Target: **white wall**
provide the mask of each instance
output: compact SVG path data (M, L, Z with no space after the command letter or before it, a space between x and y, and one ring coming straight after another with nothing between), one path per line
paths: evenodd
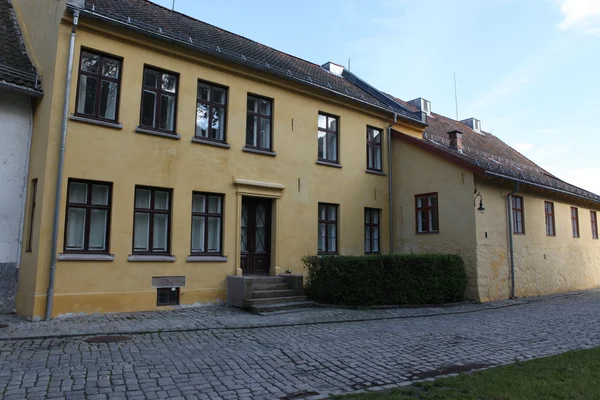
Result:
M0 311L12 311L16 281L16 270L20 247L19 243L23 217L23 209L26 198L28 157L31 126L30 111L30 99L26 96L0 89Z

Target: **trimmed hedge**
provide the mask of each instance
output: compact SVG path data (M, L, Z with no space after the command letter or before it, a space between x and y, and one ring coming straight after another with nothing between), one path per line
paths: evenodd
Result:
M328 304L360 306L373 305L441 304L455 302L463 300L467 282L467 278L463 259L458 255L436 254L398 254L394 255L346 256L305 256L302 260L307 269L306 291L312 300Z

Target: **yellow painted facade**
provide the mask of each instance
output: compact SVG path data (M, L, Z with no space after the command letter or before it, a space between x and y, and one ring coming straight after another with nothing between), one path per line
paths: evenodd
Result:
M363 255L364 207L381 209L381 252L388 252L388 214L387 141L383 141L384 175L366 173L366 125L386 130L394 116L304 86L170 46L82 19L76 37L69 115L75 113L78 61L82 47L123 57L119 117L122 130L69 119L62 191L58 250L63 253L67 180L71 178L113 182L109 253L114 255L114 261L57 261L53 313L134 311L156 309L156 289L152 285L152 276L186 276L186 285L181 290L181 304L224 300L226 276L240 274L240 221L242 196L258 196L272 199L272 236L271 275L285 271L302 272L301 256L317 252L317 211L319 202L339 204L338 247L340 254ZM46 137L46 143L37 147L41 157L32 157L32 177L43 170L46 179L34 224L37 228L33 252L24 256L18 293L17 312L28 317L43 316L48 283L56 169L71 20L65 13L58 34L54 81L45 81L46 94L41 104L50 112L38 114L37 137ZM131 262L134 194L136 184L173 189L172 206L171 252L175 262ZM140 113L142 76L144 64L179 73L176 131L182 137L178 140L136 133ZM224 193L223 255L227 257L227 262L187 262L190 251L192 191ZM227 121L226 136L229 149L191 142L195 132L197 83L199 79L228 87ZM248 93L273 98L273 157L243 151L246 125L246 102ZM319 111L339 116L339 168L317 164L317 119ZM27 2L16 2L26 11ZM26 19L28 25L37 23Z

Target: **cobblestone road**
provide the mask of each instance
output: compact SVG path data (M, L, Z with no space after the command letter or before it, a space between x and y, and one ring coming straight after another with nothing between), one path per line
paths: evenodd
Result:
M477 312L416 318L241 329L218 329L190 332L176 332L135 335L127 342L107 344L91 344L78 337L48 339L0 341L0 397L7 399L63 398L68 399L154 399L158 398L205 399L278 399L299 393L315 392L321 394L339 393L391 385L431 376L455 369L501 364L560 353L568 350L600 346L600 292L593 292L567 297L558 297L511 307L488 309Z

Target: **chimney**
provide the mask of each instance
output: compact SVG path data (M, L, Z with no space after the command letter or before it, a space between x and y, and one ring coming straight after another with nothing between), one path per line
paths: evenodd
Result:
M420 111L424 112L427 116L431 116L431 102L425 99L421 98L417 98L408 102L410 104L416 107Z
M321 67L329 72L339 76L342 76L343 70L344 72L344 67L340 65L336 64L332 62L328 62Z
M457 130L453 130L448 132L450 143L450 148L457 151L460 153L464 152L463 151L463 147L462 140L463 133Z
M461 120L460 123L461 123L468 126L474 131L477 133L481 133L481 124L479 120L474 118L467 118L469 119Z

